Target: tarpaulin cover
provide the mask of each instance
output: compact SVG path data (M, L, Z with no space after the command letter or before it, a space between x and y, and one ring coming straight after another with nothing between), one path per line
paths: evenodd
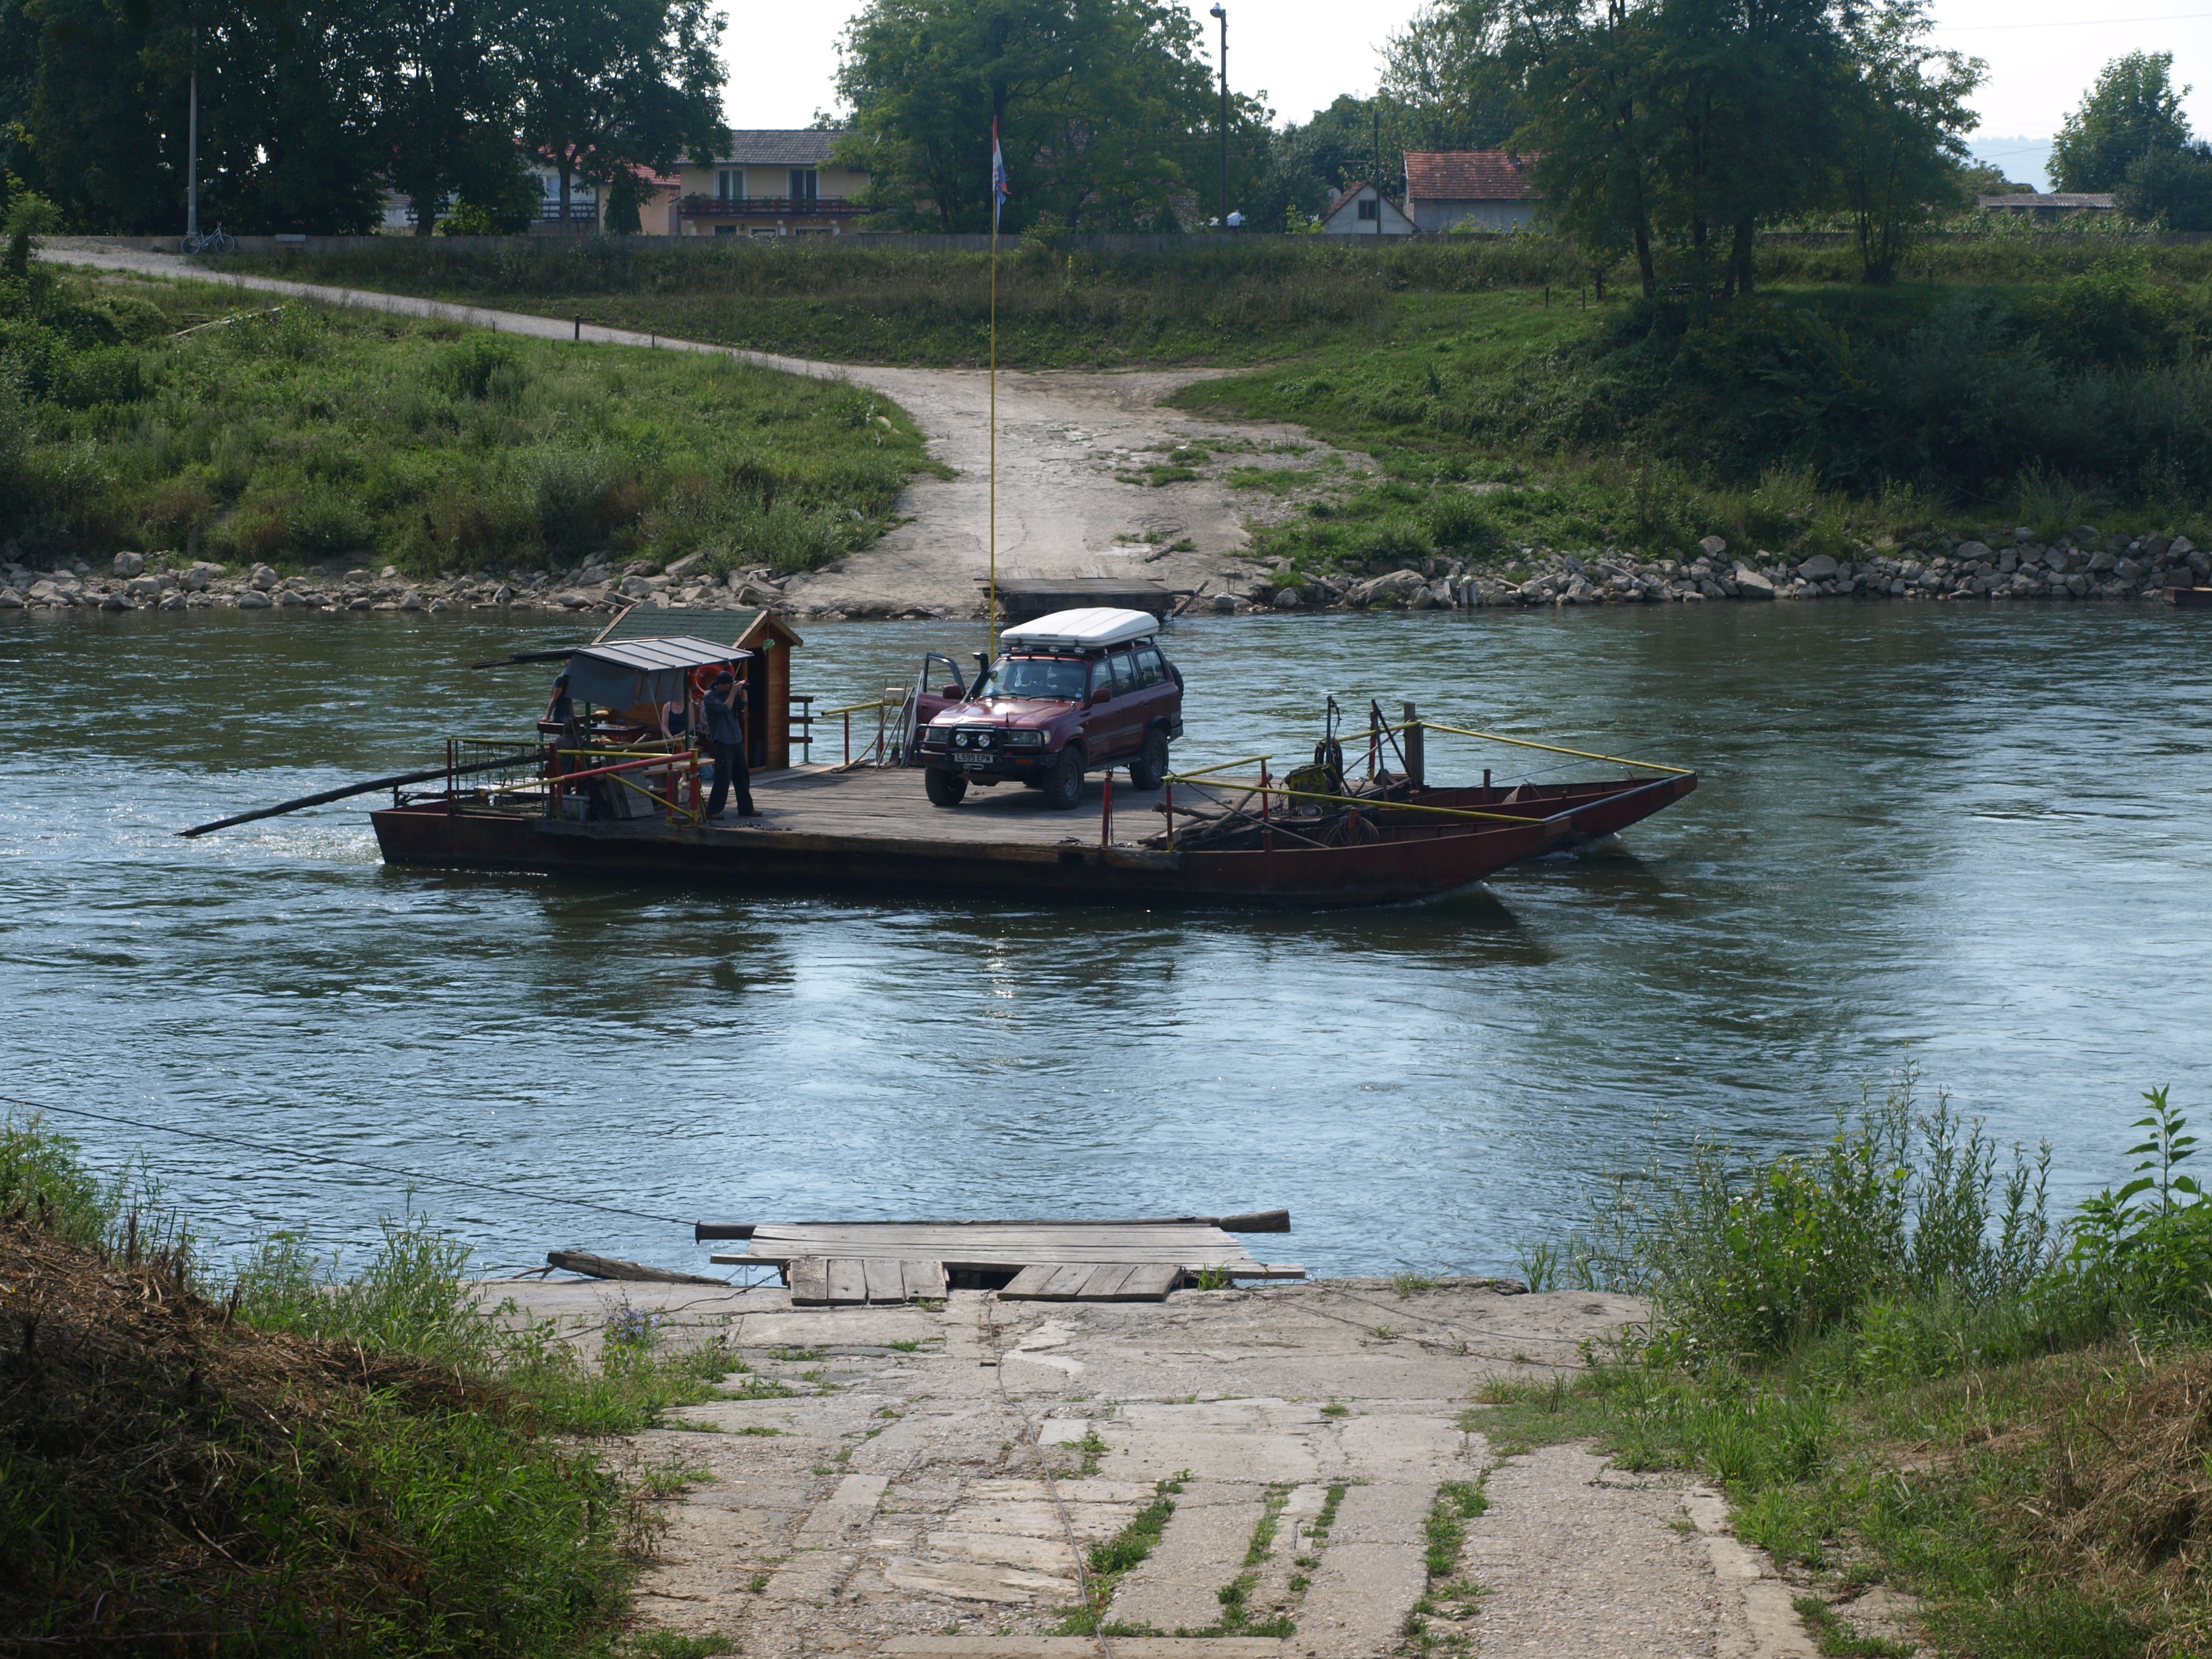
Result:
M613 641L578 649L568 659L569 693L574 702L621 709L676 701L691 669L749 659L754 653L689 636Z

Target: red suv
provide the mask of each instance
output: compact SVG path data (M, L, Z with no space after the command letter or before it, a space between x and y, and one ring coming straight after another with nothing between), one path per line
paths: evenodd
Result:
M987 785L1013 780L1043 791L1049 806L1069 810L1079 802L1085 772L1122 764L1139 789L1157 789L1169 768L1169 741L1182 735L1182 679L1152 638L1159 624L1147 612L1085 608L1056 613L1002 633L1002 655L957 702L936 714L921 732L920 753L929 799L942 808L958 805L971 781Z

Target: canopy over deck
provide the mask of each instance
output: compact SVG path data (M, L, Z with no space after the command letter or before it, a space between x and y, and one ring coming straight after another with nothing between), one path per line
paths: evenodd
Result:
M1009 650L1081 651L1099 650L1156 635L1161 624L1149 612L1116 608L1092 607L1060 611L1000 632L1001 646Z
M691 670L749 659L754 653L685 635L609 641L576 648L568 658L569 694L578 702L621 708L666 702L681 696Z

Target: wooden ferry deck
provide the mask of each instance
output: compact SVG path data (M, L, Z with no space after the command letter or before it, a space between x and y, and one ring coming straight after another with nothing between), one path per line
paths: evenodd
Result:
M708 827L715 835L742 835L763 830L950 842L1054 846L1069 842L1099 846L1106 791L1103 776L1089 778L1079 806L1061 811L1048 808L1042 792L1012 783L986 788L974 786L960 805L948 810L928 803L920 770L867 768L847 771L817 765L754 775L751 792L763 817L750 820L728 816ZM1164 790L1139 791L1117 774L1113 787L1113 841L1129 843L1158 834L1165 826L1165 817L1152 808L1164 799ZM1188 786L1179 792L1182 802L1192 805L1199 799Z

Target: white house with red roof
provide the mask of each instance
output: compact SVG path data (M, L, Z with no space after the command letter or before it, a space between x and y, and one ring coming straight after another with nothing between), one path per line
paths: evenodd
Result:
M1414 227L1423 233L1443 233L1463 223L1488 231L1504 232L1523 228L1532 223L1539 202L1528 169L1538 158L1498 149L1405 153L1406 208Z
M1322 217L1318 234L1331 235L1401 236L1413 234L1416 226L1370 182L1363 180L1353 184L1340 193Z

